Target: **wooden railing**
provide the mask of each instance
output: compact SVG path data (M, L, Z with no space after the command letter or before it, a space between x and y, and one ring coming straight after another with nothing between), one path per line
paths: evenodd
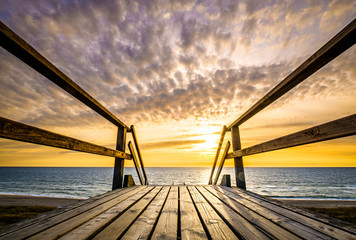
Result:
M209 184L216 184L223 166L225 159L229 159L234 158L235 175L237 187L246 189L243 162L242 157L255 154L286 148L334 139L354 135L356 135L356 114L320 125L250 147L241 149L241 143L239 130L239 126L248 120L256 114L271 104L332 60L355 44L356 40L356 19L355 19L343 29L316 52L262 98L232 123L228 127L224 126L222 132L214 160L209 180ZM232 144L233 148L233 152L223 155L219 168L214 181L212 181L215 169L226 131L231 131ZM229 148L229 141L225 149Z
M112 157L115 157L115 163L112 189L123 188L124 159L130 160L134 159L135 165L141 184L148 184L147 176L144 167L135 131L134 126L129 127L125 124L84 90L49 61L24 40L15 33L3 23L0 20L0 29L1 27L0 38L1 46L8 51L61 88L118 127L117 142L116 149L112 149L55 133L0 117L0 137L15 140L66 149ZM131 154L125 153L126 138L127 132L132 132L136 150L138 154L139 161L137 161L134 153L134 149L131 143L129 143ZM141 169L145 179L144 181L141 175Z

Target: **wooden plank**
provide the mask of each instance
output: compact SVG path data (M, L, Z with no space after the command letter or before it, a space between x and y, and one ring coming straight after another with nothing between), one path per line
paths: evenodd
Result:
M122 187L123 185L124 164L125 163L124 158L116 157L115 158L114 168L113 179L112 190L114 190ZM124 128L120 126L118 129L116 146L116 150L120 151L125 152L126 139L127 135L127 130Z
M215 197L220 199L222 202L241 215L251 223L268 234L271 238L276 239L302 239L295 235L291 232L286 230L280 226L273 222L260 215L258 211L254 211L250 209L247 205L242 204L227 195L224 194L211 187L205 187L206 190Z
M122 238L123 239L129 240L134 239L149 239L149 237L151 233L159 215L160 214L165 202L169 192L170 187L168 186L164 186L163 188L149 205L147 208L141 215L128 230L124 235Z
M75 229L71 232L63 237L61 240L68 239L104 239L108 240L113 239L119 239L127 228L128 228L154 198L161 189L161 187L156 187L149 192L144 194L140 193L127 200L99 215L82 225Z
M241 156L237 157L234 157L234 166L235 174L236 186L243 189L246 189L245 176L244 171L243 160ZM239 128L238 126L234 126L231 131L233 151L239 151L241 148L241 142Z
M146 185L150 184L148 182L148 178L146 173L143 160L140 150L135 129L133 124L132 126L131 124L131 131L135 145L138 156L138 158L140 162L142 169L143 175L145 179L145 180L144 184Z
M130 141L128 145L129 147L130 152L135 166L136 171L140 181L141 185L144 185L144 181L142 176L141 174L140 167L137 160L133 147L131 141Z
M238 238L225 222L220 217L205 199L201 195L195 188L196 187L189 186L188 189L190 193L192 199L201 218L207 232L209 238L212 239L238 239Z
M154 230L151 238L154 239L177 239L178 221L178 186L172 186L168 195L167 199L160 215L156 226Z
M4 118L0 117L0 137L15 140L32 143L54 147L66 149L95 154L113 157L118 157L128 159L132 157L124 152L111 149L83 141L73 138L65 136L38 128L28 125L20 123Z
M224 154L223 152L222 158L217 171L214 182L213 184L216 185L222 170L225 162L226 157L230 148L230 141L228 141L225 147Z
M234 188L219 187L218 190L223 189L222 192L238 201L243 204L244 204L255 211L259 211L260 214L274 222L291 231L299 236L303 238L312 239L332 239L336 238L338 239L342 236L347 236L349 239L352 235L345 233L345 231L340 230L323 223L297 213L290 211L289 210L271 203L249 195L244 191L240 189Z
M135 187L133 188L125 189L124 191L116 192L121 195L115 195L112 199L111 195L107 198L103 198L96 201L80 207L73 209L62 214L57 215L48 219L43 219L43 220L30 225L18 231L14 232L9 235L5 235L1 236L0 239L9 239L10 235L13 240L27 238L33 235L41 232L48 228L55 226L64 222L69 221L74 218L78 219L78 216L82 216L83 212L85 214L91 213L95 214L99 210L103 209L103 211L112 206L138 192L145 189L142 187Z
M209 185L213 183L212 182L213 176L218 159L223 142L226 132L226 126L224 125L222 130L220 138L214 160L211 173L209 179L208 185L209 183Z
M34 218L30 219L24 220L16 224L14 224L8 227L1 228L0 231L0 237L3 236L7 235L13 233L11 232L19 231L24 228L37 223L51 218L60 214L64 214L69 211L81 207L86 206L92 203L97 201L104 202L109 200L115 198L118 193L123 194L123 193L133 189L133 188L129 189L121 189L113 191L110 191L100 195L93 197L89 199L85 200L72 204L61 207L63 208L58 209L48 212L42 214Z
M356 40L356 19L355 19L350 23L330 40L296 69L281 82L237 119L226 128L229 130L234 126L238 126L240 125L265 108L303 81L332 60L342 53L355 44Z
M241 236L244 239L270 239L270 237L261 231L253 225L237 212L236 212L231 208L206 190L206 189L202 187L195 187L200 193L213 208L224 221L227 222L237 235Z
M227 158L233 158L261 153L280 149L303 145L318 142L339 138L354 135L356 134L356 114L354 114L349 116L326 123L304 130L282 137L263 143L229 153Z
M181 186L179 187L180 197L180 217L181 235L181 239L208 239L206 235L205 231L197 213L189 193L186 186Z
M80 101L105 118L109 121L117 126L121 126L127 129L130 129L125 124L90 95L49 61L24 40L10 29L4 23L0 21L0 43L2 47L11 53L44 76L67 92Z
M124 211L139 199L152 190L152 187L148 188L144 188L140 187L133 194L129 195L128 194L119 196L115 199L92 209L86 211L65 221L55 225L51 224L51 226L45 230L35 235L28 238L32 240L39 239L37 240L46 239L58 239L68 233L71 239L85 239L99 229L104 224L109 222L113 218L120 214ZM80 234L76 233L80 232Z

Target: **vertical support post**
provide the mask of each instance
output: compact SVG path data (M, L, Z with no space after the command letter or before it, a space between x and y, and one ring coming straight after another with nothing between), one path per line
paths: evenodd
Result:
M114 173L113 177L113 181L112 190L113 190L124 187L123 186L123 179L124 167L124 163L125 159L121 158L115 158ZM121 126L119 126L118 129L117 139L116 150L122 151L125 152L126 137L127 133L127 129Z
M238 187L246 190L245 177L244 172L243 161L242 157L235 157L234 160L235 174L236 182L236 186ZM233 151L240 150L241 148L241 142L240 137L239 126L233 126L231 130L232 140Z

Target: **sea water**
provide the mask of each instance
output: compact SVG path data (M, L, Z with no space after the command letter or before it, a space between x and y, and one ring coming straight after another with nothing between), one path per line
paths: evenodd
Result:
M255 192L264 196L278 198L329 199L356 199L356 168L245 168L246 185L248 190ZM73 168L69 167L63 168L37 167L0 167L0 194L13 194L81 198L88 198L111 190L113 172L113 168ZM196 185L207 184L211 172L211 168L180 168L146 168L149 183L155 185L176 185L187 184ZM231 174L232 184L235 185L234 168L224 168L222 174ZM136 172L134 168L125 168L125 174L132 174L137 185L139 183Z

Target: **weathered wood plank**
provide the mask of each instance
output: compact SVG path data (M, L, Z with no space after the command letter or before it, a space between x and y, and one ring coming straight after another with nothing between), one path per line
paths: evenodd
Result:
M2 47L11 53L54 83L102 116L112 123L118 126L122 126L127 129L130 129L125 124L90 95L72 80L62 72L50 62L23 39L15 33L2 22L0 20L0 36L1 40L0 43Z
M226 195L234 197L241 203L256 211L259 211L260 214L269 219L273 221L296 234L301 237L309 239L311 238L315 239L319 238L324 239L332 239L336 238L338 239L342 236L347 236L346 240L352 236L352 235L341 230L321 222L302 215L289 210L271 203L268 201L253 197L248 194L240 189L235 188L231 188L221 187ZM232 193L234 195L229 195Z
M355 19L350 23L330 40L295 70L282 81L242 115L226 128L229 130L234 126L238 126L240 125L265 108L303 81L332 60L342 53L355 44L356 40L356 19Z
M129 147L130 152L135 166L136 171L140 181L141 185L144 185L144 181L140 170L140 167L135 154L131 141L130 141L128 145Z
M114 169L113 178L112 190L114 190L122 187L123 185L123 180L124 168L125 158L115 157ZM127 129L123 127L119 126L118 129L116 146L116 150L120 151L125 152L126 139L127 135Z
M220 217L216 212L194 187L189 186L188 189L195 205L206 229L208 230L209 238L214 239L238 239L238 238L225 222Z
M156 226L154 230L152 235L152 239L177 239L178 221L178 186L172 186L168 195L167 199L160 215Z
M65 136L45 130L28 125L20 123L4 118L0 117L0 137L15 140L32 143L54 147L66 149L95 154L113 157L118 157L128 159L132 157L124 152L111 149L90 143L73 138Z
M150 192L137 202L120 216L120 217L115 220L103 229L100 233L96 235L93 239L102 240L100 239L113 240L120 239L126 230L144 210L151 202L160 191L163 187L156 187ZM83 239L87 239L82 237L82 233L77 236ZM79 238L74 238L77 239Z
M224 125L222 130L220 138L214 160L211 173L210 175L208 184L212 184L213 176L218 159L223 142L226 132L226 126Z
M254 211L246 205L240 203L230 196L226 195L212 187L205 187L206 190L215 197L218 198L225 204L234 210L245 218L251 223L261 229L270 236L275 239L301 239L291 232L286 230L280 226L262 216L258 211Z
M128 230L122 238L123 239L129 240L136 239L149 239L149 237L151 233L159 215L160 214L169 192L170 187L168 186L164 186L163 188L149 205L147 208L141 215Z
M62 214L57 215L48 219L45 219L22 229L18 231L11 233L11 239L22 239L27 238L35 234L40 233L46 229L68 221L74 221L71 219L77 219L80 221L82 215L84 217L88 215L95 216L96 213L101 210L104 211L108 208L129 197L144 189L145 188L139 187L133 187L135 188L130 188L123 191L117 192L121 195L116 195L112 199L110 194L107 198L103 198L80 207L73 209ZM9 239L8 235L3 235L0 239ZM71 226L74 228L76 225Z
M214 182L213 184L216 185L218 181L220 175L224 165L226 157L227 157L228 152L230 148L230 141L228 141L225 147L224 154L223 152L222 158L217 171Z
M339 138L354 135L356 135L356 114L354 114L349 116L326 123L304 130L282 137L263 143L246 148L241 150L237 150L233 152L228 154L227 158L233 158L261 153L286 148L308 144L318 142Z
M145 179L144 184L147 185L149 184L147 175L145 169L143 160L139 146L136 133L134 126L135 125L131 125L131 131L135 145L138 156L138 158L140 162L142 169L143 175Z
M201 186L196 188L200 193L213 208L217 212L219 216L227 222L237 235L241 236L244 239L270 239L269 237L249 222L241 215L236 212L231 208L227 205L222 202L219 198L217 198Z
M0 237L3 236L7 235L13 233L11 232L19 231L24 228L51 218L60 214L65 214L69 211L73 210L80 207L88 206L88 205L93 203L94 202L97 204L107 201L114 198L119 194L122 194L130 190L134 189L135 188L131 188L129 189L121 189L113 191L110 191L100 195L91 198L86 200L81 201L77 203L65 206L60 209L56 209L56 210L45 213L42 214L37 217L19 222L19 223L11 225L12 226L1 228L0 231Z
M181 239L208 239L206 235L205 231L197 213L189 193L186 186L181 186L179 187L180 197L180 210L181 232Z
M234 157L234 166L235 174L236 186L243 189L246 189L245 176L244 171L243 160L241 156L239 157ZM241 141L240 137L239 126L234 126L231 131L232 141L233 151L239 151L241 148Z
M143 196L152 190L152 187L146 188L139 187L135 189L142 191L137 191L131 195L121 195L117 198L112 201L106 203L84 212L65 221L55 225L52 224L51 227L29 238L30 240L39 239L37 240L46 239L57 239L61 237L67 238L69 235L69 239L85 239L93 234L101 228L104 224L109 222L113 218L114 218L134 203Z

